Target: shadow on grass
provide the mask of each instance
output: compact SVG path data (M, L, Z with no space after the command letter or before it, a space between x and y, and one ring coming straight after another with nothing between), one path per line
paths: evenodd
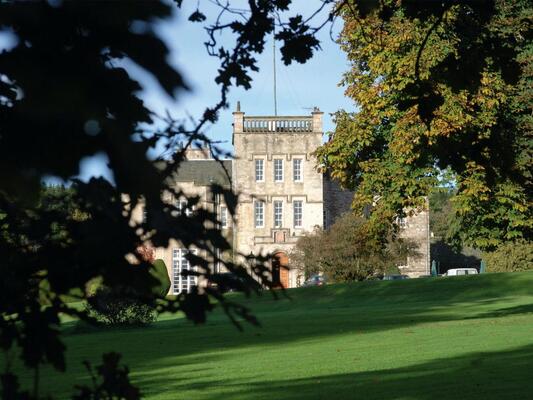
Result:
M472 317L470 318L495 318L511 316L512 315L529 314L533 313L533 304L524 304L521 305L510 307L501 308L496 310L489 311Z
M413 399L422 400L445 399L511 399L516 400L533 398L533 344L507 351L471 353L451 358L443 358L407 367L335 375L315 376L309 378L274 382L258 380L254 382L234 380L224 382L216 378L211 380L204 377L188 384L186 379L170 382L163 376L149 378L151 387L164 387L166 391L175 392L177 398L186 391L203 389L202 399L236 398L261 400L284 399L299 400L322 399L381 399Z
M66 338L69 343L93 349L98 352L113 350L124 352L125 357L132 352L137 358L139 349L151 350L143 353L142 361L147 362L171 355L180 357L224 349L258 345L268 346L315 339L355 331L368 333L413 326L425 323L494 318L533 312L533 303L516 305L516 300L531 302L531 297L519 298L525 294L532 295L533 273L527 274L490 274L475 277L439 278L392 282L373 282L293 290L292 300L274 300L266 293L259 299L253 299L251 307L262 323L262 329L245 325L245 332L240 334L221 312L209 317L206 325L195 327L184 319L163 321L141 328L94 329L90 327L77 327L74 322L65 325ZM246 299L235 296L235 300L244 303ZM517 279L523 281L521 285L516 284Z
M260 329L248 326L243 334L238 332L221 312L210 317L207 324L197 328L182 319L161 321L149 327L133 329L116 329L66 335L69 372L67 376L54 378L53 383L65 387L67 380L87 379L80 362L85 359L97 360L103 352L116 351L123 353L125 363L129 365L142 386L154 393L169 391L175 380L185 383L189 380L199 391L202 386L239 384L234 382L214 382L210 374L184 372L186 376L168 377L173 366L182 365L199 370L202 363L205 369L228 349L236 352L315 341L348 332L370 333L407 327L425 323L496 318L532 312L533 305L523 303L532 301L533 273L516 274L489 274L471 277L420 279L394 282L369 282L290 290L292 300L273 300L266 292L261 298L250 301L251 308L264 325ZM400 369L386 372L395 379L386 381L389 386L402 375L421 373L427 379L437 380L426 368L435 368L446 376L452 373L445 365L467 363L466 358L460 358L455 363L442 360L420 367L420 371ZM343 393L343 386L356 384L350 382L352 375L318 377L329 382L326 386L335 387ZM356 387L364 380L372 381L378 379L376 385L383 384L377 372L357 374ZM312 387L314 379L282 383L285 387ZM490 360L498 360L497 353L485 357ZM246 303L244 298L232 296L235 301ZM458 385L450 377L449 385L454 387ZM510 361L520 357L509 354ZM324 391L322 398L329 399ZM304 398L295 396L279 398ZM259 387L258 392L268 389ZM173 379L165 384L164 379ZM454 377L461 379L458 372Z

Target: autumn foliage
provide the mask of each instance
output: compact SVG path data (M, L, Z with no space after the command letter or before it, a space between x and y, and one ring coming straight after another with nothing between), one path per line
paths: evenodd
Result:
M457 241L483 249L493 249L507 241L530 237L533 224L531 203L532 137L531 91L533 50L531 30L532 7L530 2L498 0L485 2L401 2L384 0L370 10L357 9L359 2L347 1L341 10L345 25L339 40L350 61L350 68L343 77L346 94L355 102L355 112L339 111L336 115L336 129L317 154L323 165L345 186L357 190L353 204L357 210L374 203L372 222L392 221L403 210L421 208L432 187L439 185L439 175L444 169L453 172L457 193L453 200Z

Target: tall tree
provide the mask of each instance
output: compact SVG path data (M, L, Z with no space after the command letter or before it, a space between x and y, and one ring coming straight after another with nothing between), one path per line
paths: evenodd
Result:
M457 193L453 200L458 240L480 249L491 249L506 241L530 237L533 224L531 201L532 185L532 101L533 47L531 26L533 11L530 0L516 0L421 2L384 0L379 2L344 1L340 6L345 25L339 40L352 65L342 82L346 87L346 95L353 99L357 108L356 112L339 111L336 115L336 128L325 145L317 153L324 166L348 188L357 188L354 204L358 209L374 203L372 222L392 221L405 210L415 210L424 206L424 198L438 182L439 172L448 168L454 173Z

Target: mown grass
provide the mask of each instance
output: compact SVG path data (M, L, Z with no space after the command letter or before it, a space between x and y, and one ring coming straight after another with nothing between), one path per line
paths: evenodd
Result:
M73 334L72 323L64 324L68 349L68 371L65 375L43 370L43 387L57 398L69 398L74 384L87 382L87 375L80 363L87 358L98 365L100 353L111 351L123 352L123 361L130 367L133 381L140 386L147 399L419 399L533 399L533 273L513 273L448 278L416 279L406 281L368 282L289 290L290 299L274 300L268 292L253 300L234 295L234 300L246 303L260 319L262 328L247 326L241 333L220 313L215 312L204 326L194 326L182 318L164 318L149 328L95 331Z

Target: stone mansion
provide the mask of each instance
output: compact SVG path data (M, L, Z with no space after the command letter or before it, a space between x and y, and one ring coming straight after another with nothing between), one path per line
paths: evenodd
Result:
M187 194L199 196L202 206L216 213L220 222L219 227L233 245L233 255L220 255L219 259L241 255L274 255L272 263L272 279L287 288L298 287L302 282L301 272L291 268L289 255L299 237L317 227L329 228L342 213L349 211L353 193L342 189L324 174L317 172L313 152L322 142L323 133L322 120L323 113L315 107L310 116L246 116L238 104L233 116L233 133L234 159L220 162L211 158L205 149L188 149L185 160L179 166L174 177L176 184ZM403 235L417 241L419 256L408 258L407 265L399 267L402 272L413 277L429 274L429 227L428 212L424 211L405 220ZM169 270L173 294L188 290L197 283L195 276L182 277L181 272L190 268L186 254L195 249L183 249L177 241L171 241L168 248L156 248L156 257L164 260ZM231 189L239 194L235 219L230 218L228 209L221 198L211 193L210 188L213 182ZM218 270L217 262L213 262L213 269Z

